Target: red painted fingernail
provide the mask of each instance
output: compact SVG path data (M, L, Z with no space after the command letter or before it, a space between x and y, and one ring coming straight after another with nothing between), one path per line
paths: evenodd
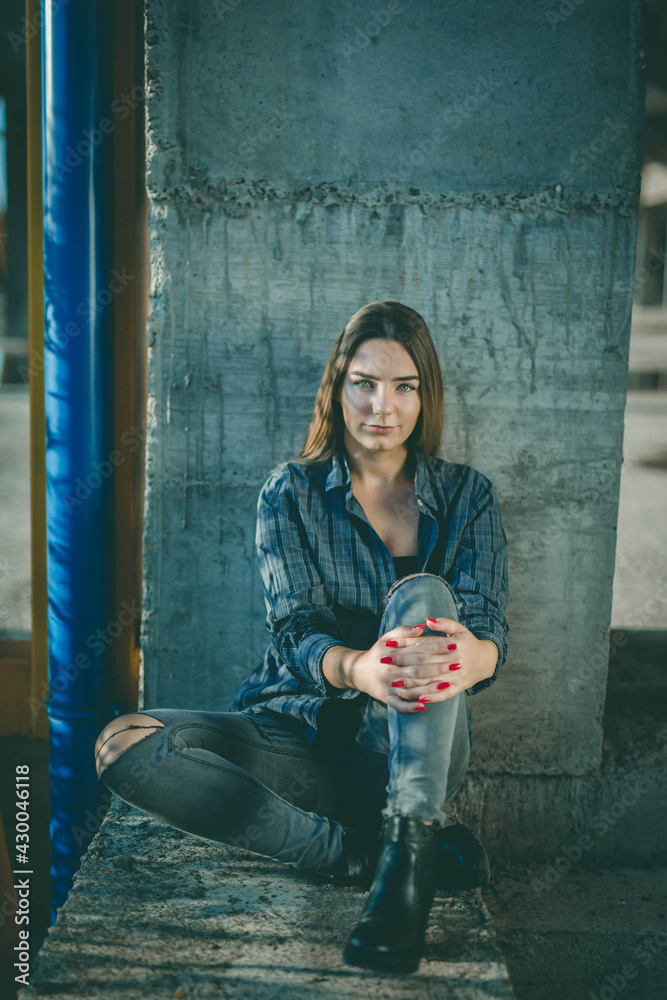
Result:
M455 664L450 664L449 667L450 670L456 670L461 668L461 664L457 663Z
M417 625L413 626L413 628L414 630L425 627L425 624L419 624L421 625Z
M450 682L442 682L437 685L437 689L441 689L446 688L450 686Z
M429 621L437 623L437 619L431 618L426 618L427 623Z
M417 711L426 711L426 706L422 704L416 704L414 710Z
M449 644L447 647L448 650L453 650L457 648L456 644Z
M381 658L380 662L383 663L393 663L393 658L388 656L386 657Z
M398 642L395 640L389 640L385 642L386 647L387 646L394 647L398 645Z
M392 682L391 681L391 686L400 687L404 687L406 683L402 680L397 680Z
M418 702L429 702L430 700L428 696L419 696Z

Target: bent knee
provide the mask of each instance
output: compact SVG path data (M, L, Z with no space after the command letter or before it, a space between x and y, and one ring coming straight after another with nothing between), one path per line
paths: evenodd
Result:
M390 588L389 593L390 594L399 586L403 584L408 580L419 577L429 581L432 580L437 580L444 585L448 592L453 596L451 585L442 577L436 574L421 572L417 572L415 573L407 574L394 581Z
M388 597L395 590L397 586L407 580L417 576L421 576L426 574L418 573L407 574L396 579L392 584L388 592Z
M129 713L113 720L107 724L98 737L95 747L95 760L97 773L99 777L102 771L114 761L124 750L150 736L164 725L160 720L143 713Z
M103 744L112 736L117 733L139 727L143 727L160 728L163 724L161 721L146 713L128 713L111 720L104 728L98 736L95 746L95 753L96 755Z

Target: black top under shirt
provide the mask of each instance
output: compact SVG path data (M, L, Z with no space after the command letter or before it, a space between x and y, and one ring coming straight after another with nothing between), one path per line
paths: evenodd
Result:
M414 573L418 571L418 555L409 555L411 556L397 557L391 557L394 564L397 579L399 579L406 575Z
M367 702L367 694L352 701L332 699L321 708L318 718L318 742L327 741L331 739L352 738L356 735L361 721L361 716ZM397 580L407 575L418 572L418 555L412 555L401 557L392 557Z

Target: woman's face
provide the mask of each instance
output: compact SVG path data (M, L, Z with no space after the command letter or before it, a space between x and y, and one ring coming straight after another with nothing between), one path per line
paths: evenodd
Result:
M395 341L376 338L363 343L352 358L338 396L345 425L345 445L348 450L358 454L358 445L370 452L390 452L406 442L415 427L421 410L420 383L415 363L405 348ZM373 428L378 427L391 428L382 432Z

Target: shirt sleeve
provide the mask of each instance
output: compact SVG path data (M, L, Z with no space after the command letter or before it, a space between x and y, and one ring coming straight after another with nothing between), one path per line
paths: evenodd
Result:
M256 546L267 611L266 625L279 656L293 676L325 697L352 698L359 694L358 690L337 688L325 678L322 669L322 660L327 649L335 645L344 645L324 582L319 572L305 527L289 482L284 481L275 488L268 489L268 483L263 487L258 500Z
M470 517L464 528L452 567L446 576L459 602L459 621L479 639L490 639L498 646L499 656L493 676L478 682L465 692L471 696L493 685L507 657L509 625L505 616L509 595L507 555L507 541L492 483L485 477L481 477L481 486L471 504Z

